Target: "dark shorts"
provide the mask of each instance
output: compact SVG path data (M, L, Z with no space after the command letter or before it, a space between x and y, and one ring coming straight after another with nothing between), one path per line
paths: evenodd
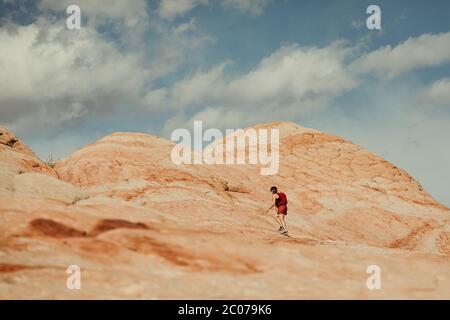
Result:
M281 205L277 207L278 211L278 215L279 214L287 215L287 206L285 205Z

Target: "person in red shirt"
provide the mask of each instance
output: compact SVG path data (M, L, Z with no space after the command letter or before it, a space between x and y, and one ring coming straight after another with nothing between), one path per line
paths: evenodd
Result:
M286 224L285 219L286 214L287 216L287 199L286 195L282 192L278 192L277 188L278 187L274 186L269 190L272 192L272 198L274 202L272 205L266 212L267 214L274 207L278 208L277 209L277 215L275 219L280 226L278 231L283 234L287 235L288 233Z

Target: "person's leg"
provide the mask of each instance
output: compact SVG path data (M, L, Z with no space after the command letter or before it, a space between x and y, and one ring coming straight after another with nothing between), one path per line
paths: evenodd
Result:
M279 229L280 233L282 231L284 231L284 226L282 220L282 214L277 214L277 218L276 218L279 223L280 227Z
M277 214L274 218L277 223L281 226L282 226L281 220L279 219L279 215Z
M282 227L287 231L287 228L285 218L285 214L280 214L278 215L280 218Z
M279 216L281 215L277 214L275 218L275 219L279 225L280 226L279 231L280 231L284 228Z

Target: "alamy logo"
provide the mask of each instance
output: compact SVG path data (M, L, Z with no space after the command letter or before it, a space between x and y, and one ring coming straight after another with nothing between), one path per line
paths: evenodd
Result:
M375 30L373 29L380 30L381 28L381 10L379 6L377 5L371 5L366 9L367 14L372 14L367 18L366 22L367 28L370 30Z
M260 175L274 175L278 173L279 167L279 129L257 129L250 128L245 130L241 129L225 129L225 139L221 130L214 128L207 129L203 134L203 126L202 121L194 121L194 132L193 139L189 130L182 128L177 129L172 132L171 140L178 144L172 149L171 156L172 162L177 165L186 164L205 164L209 165L218 164L232 165L237 164L248 164L254 165L259 164L263 166L260 170ZM203 142L210 143L203 149Z
M66 20L66 26L69 30L80 29L81 27L81 10L79 6L75 5L69 5L66 10L66 12L68 16Z
M67 289L73 290L77 290L81 289L81 270L79 266L77 265L71 265L67 268L66 273L69 274L69 275L66 281L66 285Z
M368 278L366 282L367 287L369 290L380 289L381 289L381 270L379 266L377 265L369 265L367 268L366 273L371 274Z

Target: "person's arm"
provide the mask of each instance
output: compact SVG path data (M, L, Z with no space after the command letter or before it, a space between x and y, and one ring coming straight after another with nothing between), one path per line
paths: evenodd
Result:
M276 194L274 194L273 197L273 203L270 208L266 210L266 214L267 213L276 205L276 199L277 199L280 197Z

